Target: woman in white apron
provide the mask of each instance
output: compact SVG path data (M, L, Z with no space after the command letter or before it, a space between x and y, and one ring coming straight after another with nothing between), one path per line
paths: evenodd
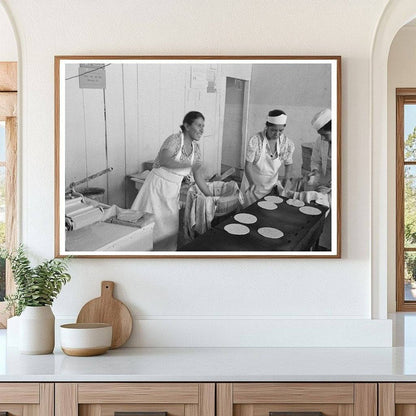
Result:
M320 137L316 139L313 148L311 158L311 171L309 174L310 181L317 187L322 187L331 188L331 175L332 171L331 167L332 157L331 159L332 147L332 129L331 122L332 118L330 109L325 109L315 115L311 122L312 126L316 129Z
M278 172L281 165L285 164L285 172L284 177L288 178L292 170L294 146L293 142L287 138L283 131L286 126L287 116L282 110L271 110L268 115L265 130L250 138L247 146L246 157L245 170L242 181L241 190L244 196L244 207L249 205L260 199L272 191L273 187L278 183L279 176Z
M201 155L197 142L201 139L204 129L204 117L200 112L193 111L186 114L181 127L181 131L168 137L163 144L155 160L152 170L147 177L132 205L131 209L154 214L153 249L159 251L176 251L179 225L179 201L181 184L184 177L193 172L195 181L202 192L207 196L211 194L202 175L201 164Z
M331 207L331 182L332 170L331 166L332 158L332 117L330 109L324 109L314 116L311 123L321 137L316 139L312 152L311 159L311 170L308 183L313 185L315 190L321 193L328 194L328 199ZM325 221L322 233L319 239L319 246L325 250L331 250L331 211L327 211L327 215Z

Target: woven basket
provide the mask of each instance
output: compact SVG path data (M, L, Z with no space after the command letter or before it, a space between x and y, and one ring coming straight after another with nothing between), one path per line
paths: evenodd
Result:
M237 183L234 181L227 182L219 181L215 181L207 184L214 196L220 196L216 204L215 217L226 215L240 207L240 192Z

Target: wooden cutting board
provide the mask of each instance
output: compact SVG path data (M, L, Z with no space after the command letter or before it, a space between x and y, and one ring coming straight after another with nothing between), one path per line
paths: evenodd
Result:
M113 297L113 292L115 283L111 281L103 281L101 284L101 296L90 301L83 306L77 317L77 323L107 323L112 325L112 338L111 349L117 348L121 346L127 341L131 334L132 330L132 317L127 307L120 301Z

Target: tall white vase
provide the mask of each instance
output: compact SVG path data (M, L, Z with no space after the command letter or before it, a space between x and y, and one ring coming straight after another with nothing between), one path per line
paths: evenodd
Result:
M48 354L53 352L54 346L54 340L55 318L50 306L27 306L25 308L20 316L19 323L19 351L23 354Z
M20 316L15 316L7 319L7 346L10 347L17 347L18 349L19 343L19 324Z

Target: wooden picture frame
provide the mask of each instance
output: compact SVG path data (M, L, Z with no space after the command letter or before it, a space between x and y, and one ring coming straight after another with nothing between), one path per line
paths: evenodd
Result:
M83 257L209 258L341 258L341 56L55 56L55 255ZM255 165L259 176L268 168L267 185L244 186L246 171ZM182 175L172 196L154 177L161 173L166 184L165 172ZM202 129L193 137L191 124L182 119L190 111L197 111L205 116L198 119ZM149 202L155 192L159 194L157 204L170 204L169 221ZM216 198L205 198L192 181L204 178ZM166 245L168 230L180 230L177 234L170 231L175 244ZM167 154L180 165L163 165ZM168 195L177 198L182 209L178 212ZM271 110L282 110L286 115L278 116ZM183 162L189 170L176 170ZM277 133L270 126L280 126ZM187 154L186 147L189 142L191 151ZM186 133L179 133L181 124Z

